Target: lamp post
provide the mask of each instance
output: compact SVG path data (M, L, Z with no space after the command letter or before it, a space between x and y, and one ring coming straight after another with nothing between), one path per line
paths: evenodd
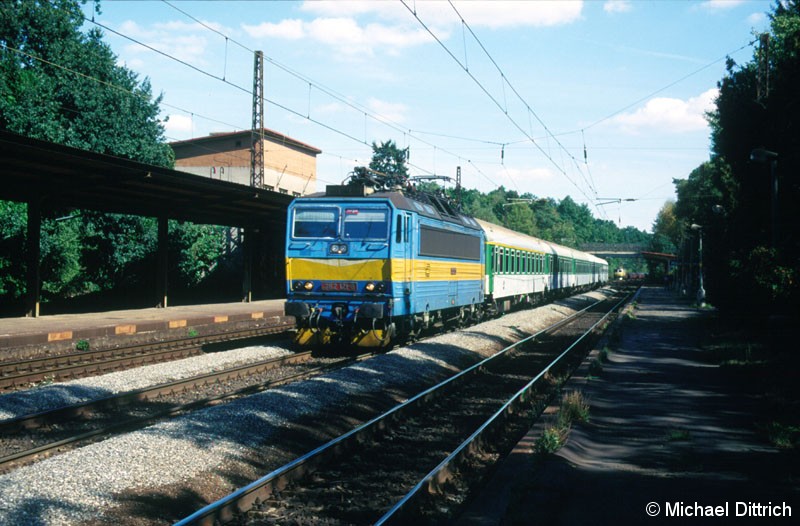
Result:
M777 248L778 230L778 181L776 173L778 154L760 147L751 151L750 160L759 163L765 163L769 162L770 167L771 185L771 245L773 249Z
M700 307L705 306L705 292L703 284L703 256L702 252L703 232L703 227L697 224L693 224L689 227L693 230L698 231L699 238L698 253L699 284L699 286L697 293L697 302Z

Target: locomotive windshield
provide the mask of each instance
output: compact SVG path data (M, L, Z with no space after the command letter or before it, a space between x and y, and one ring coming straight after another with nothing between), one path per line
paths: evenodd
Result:
M298 208L294 212L293 238L334 238L338 235L339 209L335 207L318 207Z
M292 231L292 238L339 238L347 240L386 240L389 232L389 212L387 208L364 207L311 206L307 207L297 207L294 212Z
M366 208L345 208L344 212L343 231L343 239L374 239L383 240L387 238L388 230L388 214L386 209Z

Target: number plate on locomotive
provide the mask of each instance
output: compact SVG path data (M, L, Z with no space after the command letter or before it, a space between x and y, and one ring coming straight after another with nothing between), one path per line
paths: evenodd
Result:
M356 283L352 282L323 282L320 287L322 291L352 292L354 292L358 289Z

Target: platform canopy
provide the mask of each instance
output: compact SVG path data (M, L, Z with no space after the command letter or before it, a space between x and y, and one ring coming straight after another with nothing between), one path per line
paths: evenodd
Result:
M196 223L252 228L277 227L285 223L285 213L292 196L160 167L29 138L0 129L0 199L27 202L40 200L43 209L64 208L78 208L189 221Z

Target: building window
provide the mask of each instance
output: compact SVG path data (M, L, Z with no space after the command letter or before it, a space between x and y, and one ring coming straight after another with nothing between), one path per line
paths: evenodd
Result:
M288 194L288 190L287 189L279 188L279 193L284 194Z

